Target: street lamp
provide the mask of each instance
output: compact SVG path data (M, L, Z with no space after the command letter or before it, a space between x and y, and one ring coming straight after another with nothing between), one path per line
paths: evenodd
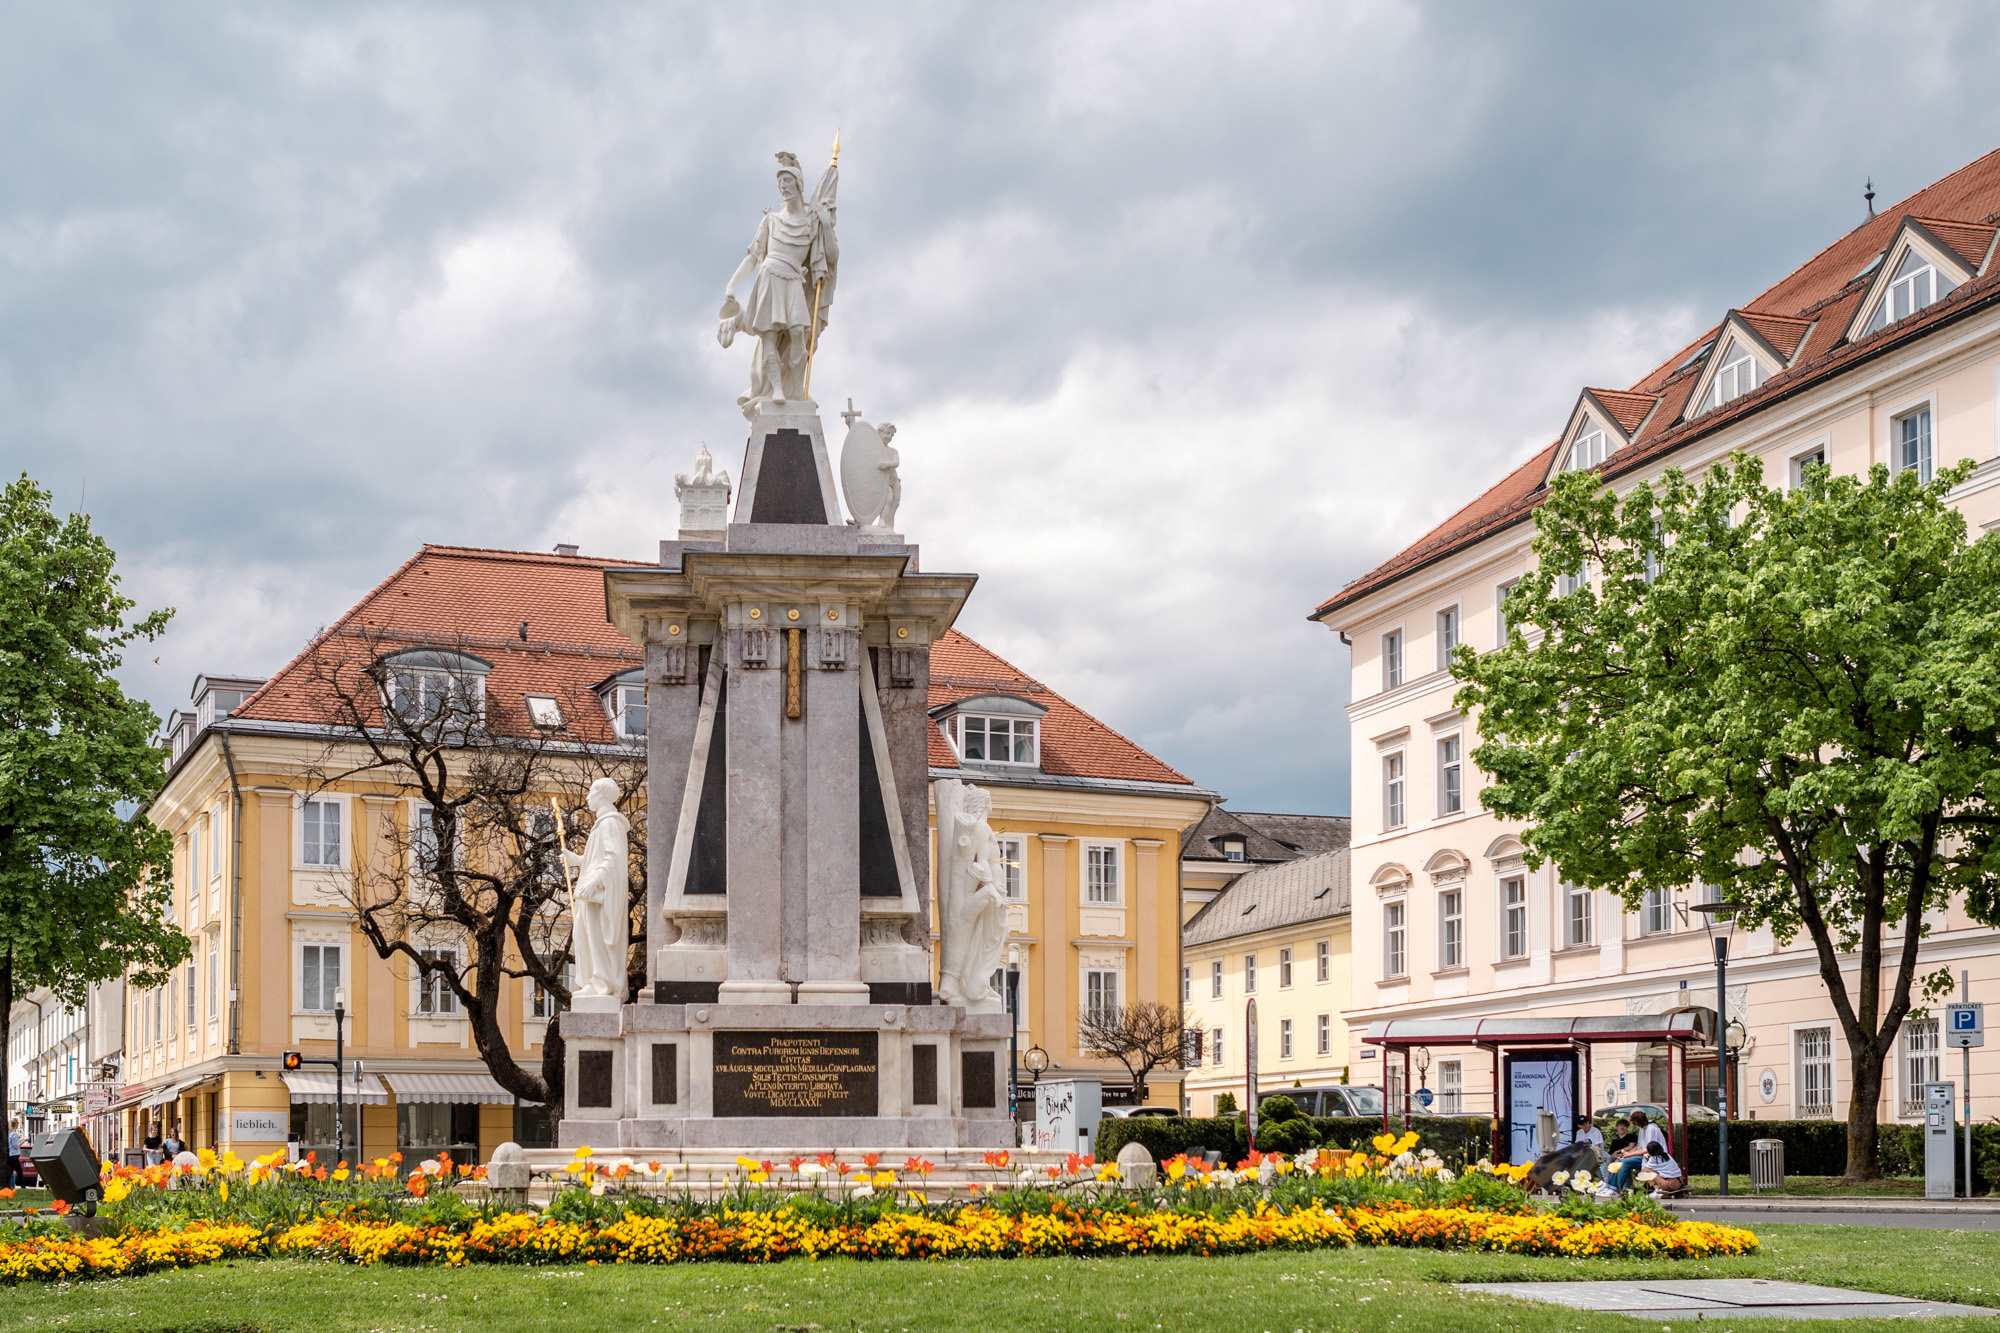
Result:
M1693 910L1701 914L1705 930L1713 946L1716 975L1716 1039L1718 1062L1718 1125L1717 1132L1719 1187L1723 1197L1729 1193L1728 1135L1731 1041L1731 1024L1727 1011L1726 974L1730 938L1735 930L1738 905L1718 900L1693 905Z
M1019 973L1021 954L1019 944L1010 943L1007 952L1008 971L1006 993L1007 1009L1010 1021L1009 1032L1009 1097L1010 1115L1013 1123L1015 1146L1019 1147L1019 1065L1018 1042L1019 1020Z
M335 1029L335 1102L336 1114L335 1137L335 1159L336 1165L345 1160L344 1127L344 1022L346 1014L344 988L336 988L334 1012Z

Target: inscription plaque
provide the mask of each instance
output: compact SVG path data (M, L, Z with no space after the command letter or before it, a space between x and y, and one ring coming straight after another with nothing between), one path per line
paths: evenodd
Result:
M582 1050L577 1054L577 1105L583 1108L608 1108L612 1106L613 1052L606 1050Z
M874 1032L718 1031L714 1034L713 1106L716 1116L874 1116L879 1114L878 1077L878 1035Z

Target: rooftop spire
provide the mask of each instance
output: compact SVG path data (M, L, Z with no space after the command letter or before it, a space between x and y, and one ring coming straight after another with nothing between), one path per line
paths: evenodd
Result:
M1869 219L1873 219L1876 215L1874 204L1875 193L1873 187L1871 174L1865 181L1864 197L1867 207Z

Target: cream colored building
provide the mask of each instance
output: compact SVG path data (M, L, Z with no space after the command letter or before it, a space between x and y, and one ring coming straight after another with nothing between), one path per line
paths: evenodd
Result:
M1627 390L1583 390L1549 446L1406 549L1330 598L1314 615L1351 646L1350 733L1353 782L1354 970L1349 1022L1356 1037L1374 1020L1625 1015L1714 1003L1712 954L1697 913L1698 885L1630 911L1607 895L1568 888L1554 868L1526 869L1516 828L1482 811L1474 720L1456 710L1446 656L1455 642L1486 649L1502 638L1499 597L1529 567L1534 511L1555 472L1594 466L1617 491L1673 466L1692 473L1739 449L1763 460L1771 482L1792 485L1807 462L1823 460L1835 473L1861 473L1874 464L1930 472L1967 459L1980 466L1954 494L1975 536L2000 524L2000 280L1993 254L2000 195L2000 153L1982 159L1846 234ZM1846 1045L1803 935L1784 948L1763 931L1733 941L1728 1010L1749 1029L1731 1105L1748 1118L1845 1117L1849 1085ZM1954 912L1940 913L1920 949L1921 971L1970 972L1974 998L2000 1002L2000 936ZM1935 1013L1905 1025L1887 1079L1879 1118L1913 1120L1920 1083L1959 1078L1959 1053L1943 1056ZM1593 1103L1666 1099L1662 1051L1611 1047L1597 1050L1589 1094ZM1491 1107L1491 1061L1483 1051L1441 1050L1468 1113ZM1973 1053L1978 1117L2000 1115L2000 1045ZM1714 1055L1690 1069L1697 1096L1714 1101ZM1396 1091L1379 1059L1366 1080Z
M1187 1070L1185 1107L1192 1115L1214 1115L1218 1096L1228 1092L1239 1108L1247 1104L1248 1000L1255 998L1259 1093L1350 1081L1353 1054L1346 1013L1351 994L1349 852L1344 848L1255 869L1238 877L1183 927L1185 1026L1199 1033L1199 1063Z

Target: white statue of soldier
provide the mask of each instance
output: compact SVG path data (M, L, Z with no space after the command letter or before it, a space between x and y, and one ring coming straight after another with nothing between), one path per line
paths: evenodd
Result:
M805 197L802 169L794 153L778 152L776 178L781 207L766 211L746 254L726 285L717 339L728 348L739 331L757 338L749 389L737 401L747 417L764 406L783 407L788 401L805 402L808 360L828 322L838 273L839 250L835 227L838 144L832 161L810 200ZM739 304L734 291L754 273L746 304Z
M630 922L628 851L630 823L616 806L620 788L614 778L598 778L588 789L587 806L596 817L581 855L563 847L562 859L575 875L572 890L573 945L577 980L572 995L579 997L614 997L621 1000L625 994Z
M973 1012L1004 1012L1005 1000L990 984L999 963L1007 932L1003 855L989 822L991 794L961 780L945 779L935 783L940 831L940 999Z

